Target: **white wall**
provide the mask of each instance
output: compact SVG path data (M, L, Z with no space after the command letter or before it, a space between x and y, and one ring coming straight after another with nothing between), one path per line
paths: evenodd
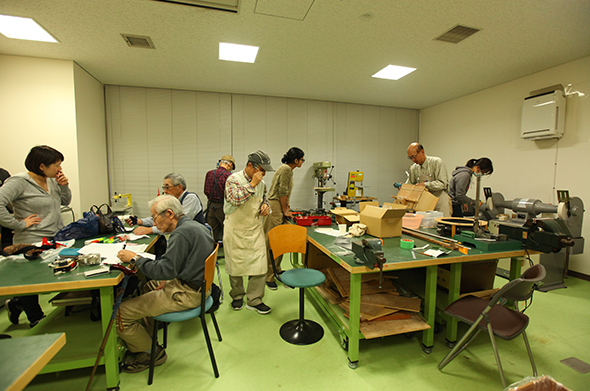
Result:
M422 110L421 115L420 140L428 154L441 157L445 162L450 175L455 166L464 165L469 158L490 157L494 164L494 174L483 180L483 186L491 186L494 192L501 192L506 199L521 198L535 198L547 203L556 203L556 190L569 190L571 196L578 196L588 205L590 201L590 183L587 171L590 166L590 80L590 56L454 100ZM572 88L586 93L587 97L571 97L567 98L565 133L560 140L528 141L520 139L521 108L524 99L532 91L556 84L572 84ZM590 253L571 256L570 269L590 276ZM590 238L590 217L586 216L582 235Z
M397 192L391 184L405 179L404 172L409 165L406 156L407 145L416 139L418 131L418 111L413 110L308 100L233 94L107 86L106 91L107 129L109 141L111 192L132 192L134 201L134 212L142 216L148 215L147 201L155 196L164 176L170 172L177 172L185 176L189 190L198 193L204 203L203 182L206 172L214 167L221 156L228 153L233 155L238 169L244 168L248 153L261 149L269 154L276 169L280 165L283 154L294 145L306 151L306 163L294 172L295 187L291 199L292 208L309 209L317 207L317 199L314 193L313 162L329 160L335 166L334 177L337 192L342 193L346 185L348 171L361 170L365 172L365 195L377 197L380 202L391 201L391 195ZM331 201L336 192L325 194L324 201ZM273 173L268 173L264 180L270 185Z
M69 179L73 197L71 205L77 217L97 199L95 195L102 193L101 200L108 201L106 186L106 154L102 90L102 85L71 61L65 61L15 56L0 55L0 128L2 135L2 150L0 165L13 174L25 171L24 162L26 156L33 146L44 144L52 146L64 154L65 160L62 166L65 174ZM102 161L98 159L98 155L103 155ZM80 190L83 183L85 190Z

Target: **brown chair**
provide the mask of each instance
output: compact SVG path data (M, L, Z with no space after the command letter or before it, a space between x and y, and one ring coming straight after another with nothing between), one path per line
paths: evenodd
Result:
M269 231L268 235L269 239L271 262L275 276L280 281L284 284L291 287L300 289L299 300L300 303L299 318L285 323L280 327L280 335L286 341L293 344L302 345L312 344L318 341L323 337L324 331L321 325L313 321L304 319L304 288L319 286L325 282L325 275L321 272L317 270L307 268L308 251L307 234L307 230L301 226L288 224L284 224L276 227ZM304 268L296 268L285 271L279 275L274 261L278 257L288 253L298 253L304 255Z
M529 317L518 310L518 302L527 300L532 297L533 292L539 282L544 279L546 274L544 266L540 265L535 265L524 272L520 277L505 284L491 299L487 300L472 296L465 296L447 306L444 311L447 315L471 325L469 329L442 361L437 365L440 371L466 348L468 344L474 340L481 330L487 330L491 341L504 388L506 387L506 381L496 344L495 336L505 340L511 340L522 334L533 371L533 376L537 376L537 371L525 330L529 322ZM515 309L502 306L508 300L513 301Z
M215 268L219 246L217 243L215 249L206 260L205 265L204 278L201 283L201 305L197 308L181 311L163 314L153 318L154 320L152 340L151 359L149 371L148 385L152 385L154 372L154 365L157 347L157 340L158 326L159 322L164 322L164 330L163 347L166 348L167 342L167 327L168 323L182 321L200 317L202 327L214 373L217 379L219 374L204 314L209 313L212 319L219 341L222 341L222 339L215 315L213 311L208 312L214 303L214 299L210 296L206 298L205 292L209 290L214 280Z

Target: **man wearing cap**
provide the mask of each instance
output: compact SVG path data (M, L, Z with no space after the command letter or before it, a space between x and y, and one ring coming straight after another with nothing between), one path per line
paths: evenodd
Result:
M223 240L224 244L226 270L230 277L232 304L232 308L237 311L243 308L243 297L247 299L246 308L262 314L270 314L271 308L264 304L262 300L265 289L265 276L268 268L267 263L266 243L263 227L263 217L270 214L270 204L266 197L267 189L263 177L267 171L274 171L269 156L261 150L248 154L247 164L244 170L233 174L226 180L224 210L225 216ZM248 276L248 283L247 292L244 288L243 277Z
M225 217L223 209L225 185L227 179L235 168L235 159L230 155L223 155L220 160L217 169L207 172L204 185L204 192L208 198L208 202L206 218L207 223L212 227L214 239L219 242L223 237L223 224Z

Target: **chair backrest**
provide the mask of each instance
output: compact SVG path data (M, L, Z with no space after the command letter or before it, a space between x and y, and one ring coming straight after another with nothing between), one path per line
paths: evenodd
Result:
M301 226L290 224L283 224L270 230L268 234L269 240L269 244L272 254L275 259L282 255L289 253L296 253L307 254L307 229Z
M538 282L544 279L546 275L546 271L544 265L538 264L528 269L518 278L506 284L494 295L490 301L490 306L492 306L502 299L506 299L518 302L527 300L533 295L533 289Z
M204 278L206 282L206 287L205 292L209 290L214 280L215 267L216 265L219 246L220 244L216 243L214 251L210 254L206 260L205 265Z

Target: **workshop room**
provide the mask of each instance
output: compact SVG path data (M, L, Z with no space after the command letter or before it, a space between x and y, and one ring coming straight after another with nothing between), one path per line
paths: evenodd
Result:
M425 390L588 390L590 379L590 255L584 240L590 229L584 206L590 199L590 0L455 1L451 0L1 0L0 5L0 127L2 143L0 195L2 252L0 256L0 389L15 390L167 390ZM145 312L127 317L143 298L165 295L174 282L184 290L169 295L175 309L162 310L144 300ZM49 215L14 184L20 180L51 200L56 209ZM19 22L36 25L42 37L20 36L7 29ZM30 169L36 146L47 146L54 158ZM219 185L208 174L224 171L222 195L210 191ZM140 329L149 343L135 343L130 335ZM294 237L302 239L297 251L284 250ZM237 59L225 50L232 47L251 56ZM222 216L217 227L210 222L217 204ZM195 201L200 214L188 213L188 198ZM40 230L53 215L55 230ZM192 306L177 298L190 290ZM31 300L40 312L36 319L28 310ZM94 232L73 231L92 222Z

